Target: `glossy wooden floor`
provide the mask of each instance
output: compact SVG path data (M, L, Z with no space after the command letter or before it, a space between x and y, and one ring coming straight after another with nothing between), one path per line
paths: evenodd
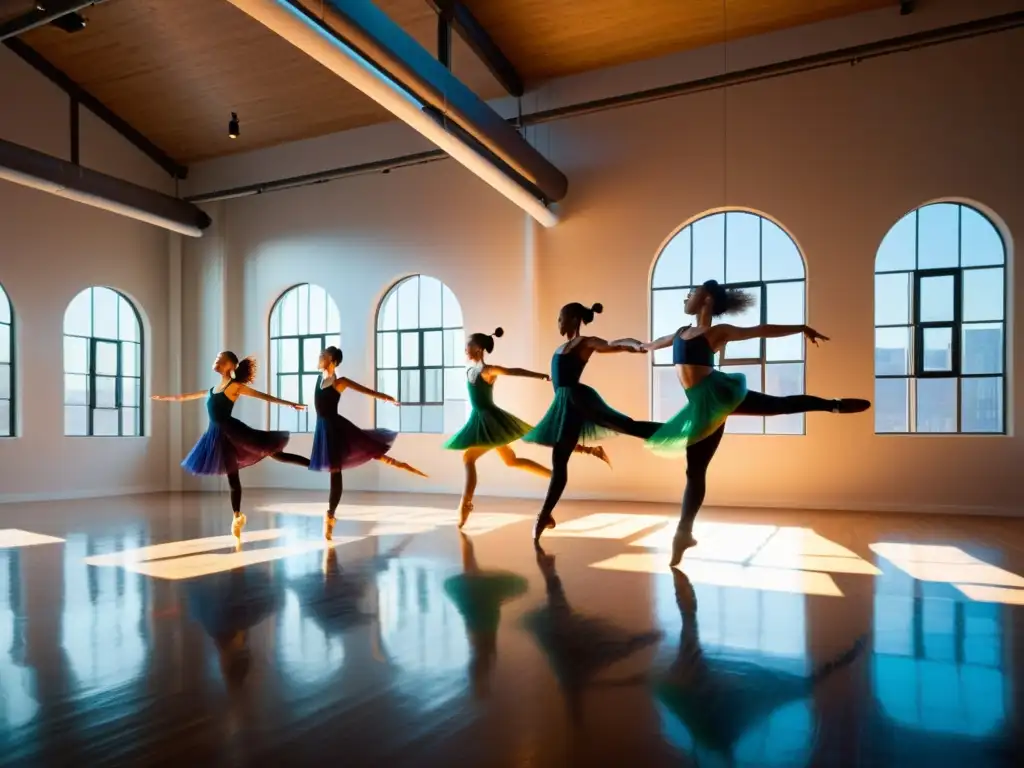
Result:
M330 547L321 538L322 497L305 493L246 492L249 525L240 552L227 535L226 499L215 495L168 495L0 507L0 763L7 765L127 765L572 766L1020 766L1024 670L1024 529L1020 521L948 517L707 510L681 573L666 568L672 506L566 502L540 556L529 542L536 502L480 499L465 538L454 529L454 498L347 494Z

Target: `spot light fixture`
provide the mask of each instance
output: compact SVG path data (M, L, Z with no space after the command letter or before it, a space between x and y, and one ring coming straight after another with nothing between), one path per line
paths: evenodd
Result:
M240 130L239 121L236 113L232 112L228 127L228 136L232 139L236 139L240 134Z

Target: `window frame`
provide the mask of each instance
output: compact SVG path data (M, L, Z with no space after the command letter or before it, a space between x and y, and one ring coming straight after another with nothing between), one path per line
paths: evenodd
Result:
M17 367L16 360L17 356L16 341L16 318L13 303L10 299L10 295L2 285L0 285L0 292L7 306L9 322L0 321L0 333L8 334L9 361L5 364L9 365L9 386L8 397L0 398L8 403L8 434L0 435L0 439L12 439L17 437L17 417L16 413L17 405Z

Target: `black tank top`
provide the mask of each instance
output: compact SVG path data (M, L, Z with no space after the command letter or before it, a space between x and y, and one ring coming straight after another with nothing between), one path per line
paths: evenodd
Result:
M710 367L714 367L714 353L707 340L705 333L690 339L683 339L681 330L676 333L672 346L673 364L683 364Z

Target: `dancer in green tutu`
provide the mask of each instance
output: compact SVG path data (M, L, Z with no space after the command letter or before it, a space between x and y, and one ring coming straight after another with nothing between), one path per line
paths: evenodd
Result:
M468 339L465 352L472 365L466 370L469 399L472 410L467 423L444 444L445 449L463 451L466 479L459 510L460 516L459 527L463 528L473 507L473 499L477 482L476 461L493 448L507 466L522 469L541 476L550 477L552 471L533 461L519 458L508 446L530 431L532 426L494 405L493 388L497 376L504 375L550 380L549 375L518 368L508 368L487 364L484 360L484 354L494 352L494 339L503 336L503 330L499 326L493 334L474 333ZM607 456L601 448L576 446L576 451L593 455L607 462Z
M731 341L773 338L802 334L815 345L826 337L806 325L763 325L740 327L727 324L712 325L713 318L742 311L753 304L753 298L742 291L726 288L711 279L689 293L684 308L686 313L696 317L697 323L640 346L645 352L671 347L678 378L686 393L687 404L646 441L646 446L658 453L669 455L686 454L686 486L683 497L681 519L673 541L671 566L679 565L685 550L697 544L692 535L692 525L705 497L707 469L722 439L727 418L733 414L768 416L811 412L858 413L870 409L871 401L860 399L825 399L811 395L773 396L749 390L743 373L727 373L714 368L714 357Z
M643 438L649 438L661 425L653 422L636 421L608 406L594 389L579 382L585 367L593 353L644 352L641 343L634 339L622 339L610 342L600 338L580 335L582 325L590 323L604 308L598 303L589 308L575 302L563 306L558 317L558 332L568 340L557 349L552 359L551 379L555 392L554 400L540 423L523 437L524 441L552 447L552 472L547 495L535 525L534 540L536 544L544 530L555 527L553 511L566 486L568 461L578 443L588 444L615 434L626 434Z

